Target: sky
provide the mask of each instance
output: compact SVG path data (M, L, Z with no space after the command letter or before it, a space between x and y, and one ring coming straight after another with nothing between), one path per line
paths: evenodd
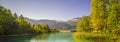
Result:
M77 17L81 17L85 15L89 15L90 11L90 1L92 0L0 0L0 5L1 5L9 9L14 13L16 12L18 15L22 15L21 14L25 17L27 17L33 19L39 20L40 19L44 19L55 20L59 20L66 21Z

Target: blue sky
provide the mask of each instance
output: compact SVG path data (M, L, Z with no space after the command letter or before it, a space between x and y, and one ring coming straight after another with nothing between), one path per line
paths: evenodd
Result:
M64 21L69 20L73 18L80 17L84 15L89 15L90 11L90 1L92 0L0 0L0 4L5 7L11 10L12 10L13 14L15 11L19 16L21 14L26 17L39 20L40 19L45 19L56 20L60 20Z

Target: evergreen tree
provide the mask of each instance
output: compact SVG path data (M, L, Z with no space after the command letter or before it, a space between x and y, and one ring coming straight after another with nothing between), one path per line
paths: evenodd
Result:
M24 33L28 33L32 28L31 29L31 24L25 20L23 16L21 14L18 19L18 22L20 31L18 32Z
M31 33L35 33L35 32L39 33L43 32L41 33L48 33L50 30L47 24L44 25L36 24L33 26L27 21L26 21L22 15L18 16L17 13L12 14L10 10L5 8L1 6L0 7L0 35L7 35L14 34L18 34L22 33L20 34Z
M12 33L10 34L14 33L16 32L14 32L16 28L14 27L17 26L13 24L15 24L14 17L13 19L12 14L10 10L5 8L1 6L0 7L0 24L2 27L4 31L3 35L4 34L7 34Z
M18 17L17 13L14 13L13 16L16 21L18 18Z

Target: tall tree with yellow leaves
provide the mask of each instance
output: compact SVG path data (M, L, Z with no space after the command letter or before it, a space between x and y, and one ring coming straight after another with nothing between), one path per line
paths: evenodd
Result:
M92 0L91 3L91 7L90 20L90 24L91 28L93 28L95 32L100 32L104 30L105 28L105 23L106 19L105 21L107 15L106 12L106 1L104 0Z

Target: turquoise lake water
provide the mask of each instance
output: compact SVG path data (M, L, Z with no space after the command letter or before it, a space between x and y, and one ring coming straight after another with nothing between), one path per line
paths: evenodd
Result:
M28 36L22 36L12 37L8 37L0 38L0 42L75 42L75 40L73 38L73 33L72 32L68 32L62 33L61 32L57 33L45 34L36 35Z

